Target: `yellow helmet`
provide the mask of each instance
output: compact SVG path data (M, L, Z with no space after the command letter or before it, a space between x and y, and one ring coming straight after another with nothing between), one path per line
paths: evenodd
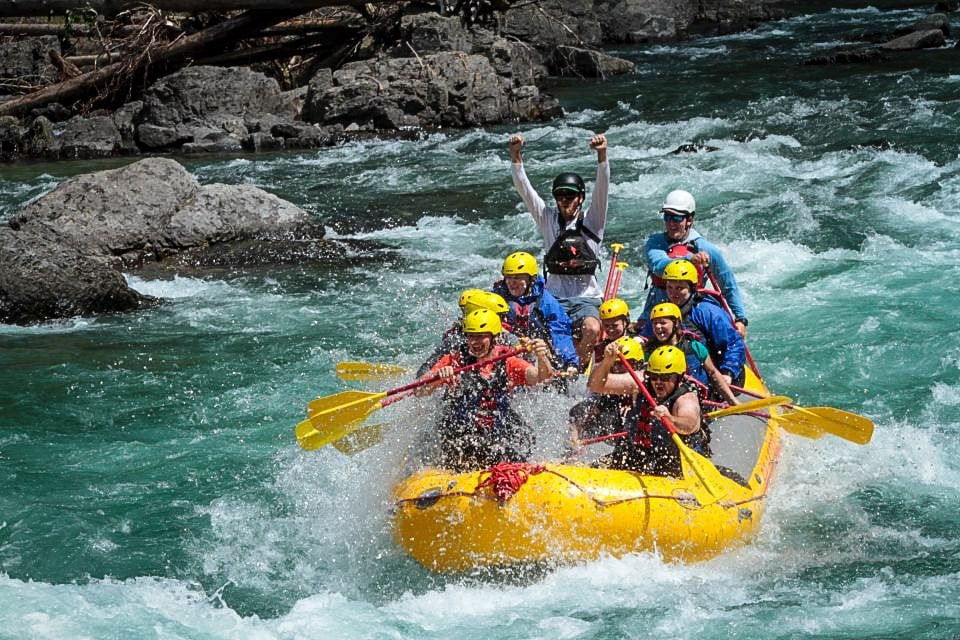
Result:
M647 372L654 374L676 374L683 375L686 371L686 358L683 351L675 346L668 345L659 347L652 352L647 362Z
M468 313L464 319L463 330L465 334L476 334L489 333L495 336L499 335L502 331L502 325L499 316L494 312L488 309L479 309Z
M642 343L635 338L624 336L615 341L620 347L620 351L626 360L639 364L644 361L644 355Z
M507 312L511 309L504 298L498 294L492 292L482 291L478 291L470 297L462 308L465 315L473 311L481 309L487 309L501 315Z
M682 320L682 314L680 308L676 305L670 302L666 302L654 306L650 314L650 320L658 318L675 318L678 323Z
M501 271L504 276L513 275L528 275L535 277L538 275L539 269L536 259L533 255L525 252L516 252L507 256L503 263Z
M623 316L629 318L630 311L628 306L622 299L616 298L612 298L602 303L599 308L599 312L601 320L607 320L617 318Z
M468 313L467 307L477 295L485 293L486 292L480 289L467 289L462 292L459 298L458 303L461 309L464 313Z
M692 283L695 289L699 283L699 276L696 268L690 261L680 259L670 262L665 268L663 272L663 279L669 281L687 281Z

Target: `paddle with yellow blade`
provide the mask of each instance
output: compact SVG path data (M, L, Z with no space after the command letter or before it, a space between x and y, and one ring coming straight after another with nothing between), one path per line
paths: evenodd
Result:
M356 431L369 415L394 401L392 397L438 381L440 377L439 374L384 392L373 393L358 391L347 391L313 400L308 405L308 418L297 425L295 432L299 443L303 449L310 450L316 449L338 440ZM456 374L484 366L522 353L526 349L513 349L495 357L453 369ZM402 397L409 397L409 392Z
M399 365L392 364L347 361L337 363L336 368L336 373L337 377L343 380L354 381L377 381L397 377L406 373L407 369Z
M863 416L831 407L817 407L807 408L787 404L783 405L792 412L771 416L785 430L798 436L816 439L828 433L857 444L864 445L871 441L874 429L874 423ZM730 385L733 390L763 399L764 396L740 387Z
M786 396L767 396L750 401L727 407L706 413L706 417L712 420L725 416L750 412L776 405L783 405L788 406L792 399Z
M712 478L722 477L716 469L704 458L693 451L683 442L671 421L665 417L659 417L661 422L670 434L688 468L692 470L706 490L716 498L722 497L723 492L715 487ZM629 373L645 399L652 408L656 407L657 403L629 362L622 353L617 353L618 357L625 369Z

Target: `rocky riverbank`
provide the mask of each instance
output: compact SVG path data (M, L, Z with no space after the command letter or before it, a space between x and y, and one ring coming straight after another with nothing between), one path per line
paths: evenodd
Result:
M180 154L298 149L329 145L351 135L390 135L400 131L474 127L497 123L545 120L563 116L558 102L542 90L551 77L602 78L633 71L633 63L601 52L600 46L617 43L674 40L692 31L742 29L783 14L774 3L757 0L676 3L654 0L626 3L601 0L552 0L540 4L510 7L489 24L466 24L461 15L446 16L416 3L407 3L387 19L376 21L338 65L318 68L303 86L283 91L279 82L256 68L201 65L188 67L156 80L116 108L77 112L81 105L49 102L28 111L0 115L0 161L22 158L69 159L164 153ZM0 79L53 79L58 73L51 60L63 60L64 38L44 36L0 40Z
M293 263L342 264L346 243L324 240L324 230L314 217L292 204L250 185L198 184L185 168L171 159L147 158L121 168L73 177L16 213L0 231L0 323L27 324L59 318L135 310L158 302L129 288L122 273L146 268L184 273L206 268L227 269ZM349 253L362 259L367 247L362 243L350 243Z

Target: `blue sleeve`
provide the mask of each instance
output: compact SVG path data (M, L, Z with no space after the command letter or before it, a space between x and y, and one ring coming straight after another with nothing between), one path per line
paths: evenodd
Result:
M641 319L644 321L641 328L639 335L642 338L646 341L650 341L652 338L652 324L649 320L647 315L643 315Z
M692 321L706 331L708 340L713 343L712 347L723 355L720 361L716 363L718 369L736 378L745 365L745 343L730 321L725 312L718 307L700 302L696 307L691 315L693 316Z
M672 260L667 254L668 246L666 241L665 234L661 232L649 236L645 244L645 255L648 268L657 275L661 275L664 269Z
M579 359L574 347L572 339L572 328L570 320L560 303L549 292L545 292L540 300L538 307L543 315L551 334L554 350L564 366L579 366Z
M707 252L710 256L710 270L716 279L722 293L733 313L735 318L748 318L743 303L737 283L733 273L719 249L702 237L696 240L699 249Z

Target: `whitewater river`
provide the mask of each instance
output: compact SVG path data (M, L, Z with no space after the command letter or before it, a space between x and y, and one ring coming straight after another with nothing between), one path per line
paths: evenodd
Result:
M586 143L594 131L608 134L613 183L607 240L626 243L623 296L638 309L644 292L640 251L644 237L662 226L658 206L670 189L688 188L698 199L697 228L723 249L742 286L751 321L749 345L772 390L806 406L836 406L871 417L878 426L872 444L862 447L832 438L813 441L789 436L760 534L752 544L696 566L673 566L647 554L505 576L437 577L407 558L389 537L389 489L411 434L424 422L425 406L398 404L383 413L398 426L386 444L348 458L332 448L303 453L292 434L308 400L349 388L334 377L335 362L352 359L417 364L453 317L460 289L491 284L504 254L520 249L540 253L540 239L510 186L506 128L433 134L422 140L357 143L294 155L182 160L201 182L254 183L323 218L334 236L376 241L387 251L337 269L301 267L163 279L129 275L132 286L169 302L146 312L24 328L0 325L0 638L730 638L955 638L960 636L960 316L957 304L960 275L960 69L956 49L907 54L880 66L801 67L799 61L836 47L850 29L888 29L921 18L922 11L835 10L766 24L754 32L615 52L638 63L636 74L603 83L572 82L555 89L569 116L559 123L526 127L528 174L543 189L559 170L579 170L592 185L595 160ZM113 164L0 165L0 220L66 177ZM544 457L559 451L565 398L528 402ZM718 148L710 153L671 153L690 142Z

